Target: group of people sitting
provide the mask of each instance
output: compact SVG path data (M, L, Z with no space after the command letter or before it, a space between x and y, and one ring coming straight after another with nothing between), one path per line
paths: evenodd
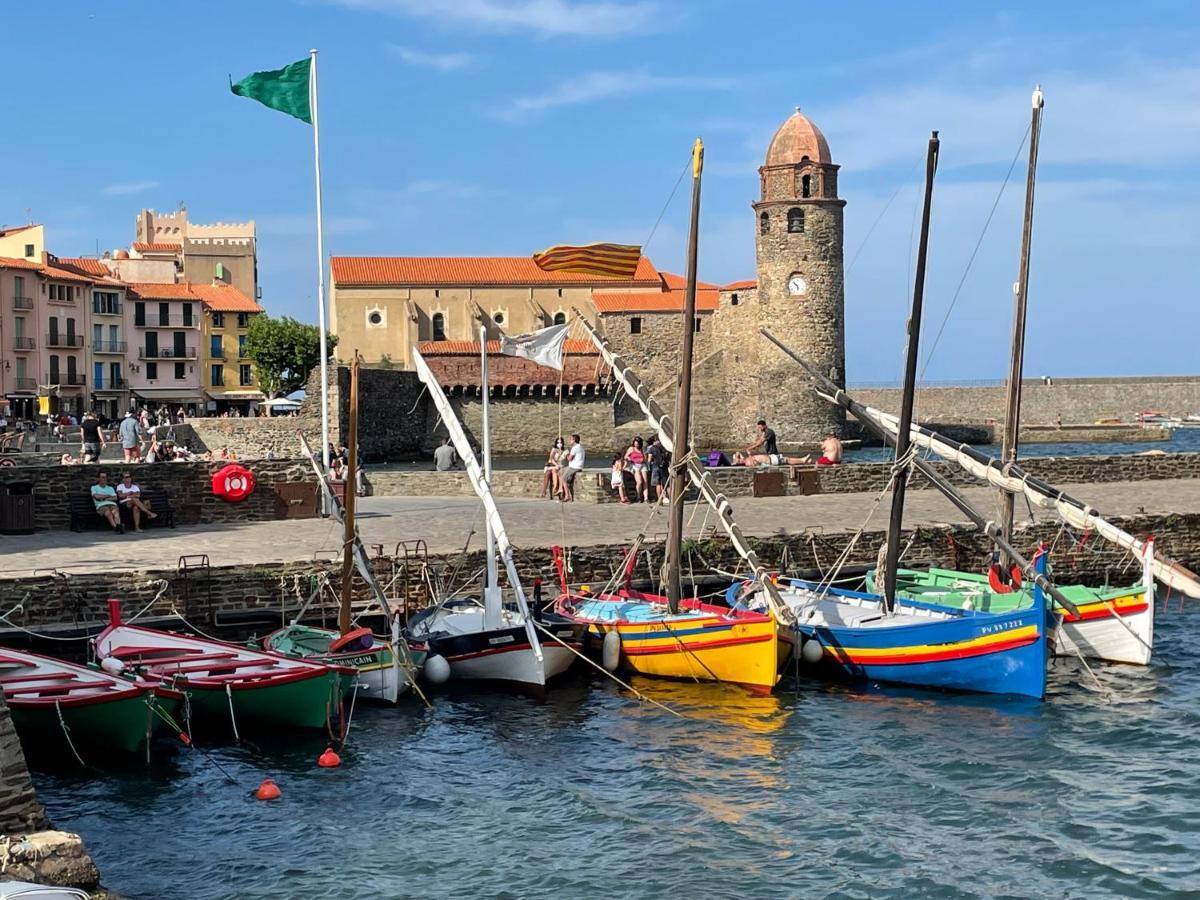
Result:
M140 487L134 482L131 473L124 471L120 482L115 486L108 484L107 472L101 471L97 477L97 483L91 487L90 494L98 515L105 519L117 534L123 534L125 529L122 519L122 511L127 510L134 526L135 531L142 532L141 521L143 516L150 519L158 518L148 502L142 498Z
M746 467L813 464L820 466L838 465L842 463L843 448L842 443L835 433L827 432L821 442L822 454L814 460L812 454L801 456L787 456L779 452L775 433L764 420L759 420L757 424L758 440L743 450L733 453L733 464Z
M543 478L541 496L568 502L574 501L575 479L585 466L586 452L579 434L571 434L569 447L561 436L557 438L549 452L547 460L543 468Z

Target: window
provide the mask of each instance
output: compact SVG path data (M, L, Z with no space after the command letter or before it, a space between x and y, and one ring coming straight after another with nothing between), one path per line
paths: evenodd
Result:
M787 227L788 233L803 233L805 229L805 223L804 210L794 207L788 210Z
M93 324L93 348L98 351L103 351L104 347L103 330L103 325L99 324Z
M48 321L49 332L48 337L48 341L51 346L58 344L59 328L59 320L52 316Z
M739 295L736 293L732 293L730 302L733 307L739 305Z
M384 317L381 311L376 309L369 312L367 317L369 325L376 327L382 326L384 322Z
M141 302L135 302L135 325L144 327L146 324L146 316L145 303Z
M93 312L100 314L120 314L119 295L115 292L107 292L97 291L93 293Z
M53 301L58 300L58 285L52 283L49 287L49 299Z
M760 214L760 234L767 234L769 231L769 214L765 211Z
M500 325L504 324L505 318L503 312L496 312L493 316L493 320L495 324Z
M237 313L237 322L238 328L247 328L249 325L250 317L250 313Z
M116 325L110 325L108 329L109 351L117 352L122 348L118 348L119 341L119 327Z
M803 198L807 198L811 196L811 176L806 174L802 176L801 182L802 188L801 193Z
M60 358L56 355L49 356L50 384L56 384L59 382L60 368Z
M152 381L158 379L158 367L157 363L146 363L146 375L147 379Z
M26 258L32 258L35 253L35 244L26 244L24 248L24 253Z
M122 371L120 363L109 363L109 382L111 388L119 388L122 384Z
M630 317L630 334L638 334L642 333L642 321L641 317Z
M212 312L212 326L215 328L224 328L224 313L220 312Z
M185 379L185 364L178 362L174 364L174 377L176 381Z
M78 372L77 367L78 363L76 357L72 355L67 357L67 372L68 384L72 384L77 383L77 378Z
M245 335L238 335L238 352L239 358L244 358L247 356L245 346L247 336Z
M701 332L701 321L700 317L696 317L694 321L694 332L698 333Z
M24 290L24 276L13 276L14 292L14 296L18 298L23 298L26 296Z
M211 386L223 386L223 365L217 364L211 365Z
M210 338L210 356L213 358L219 359L223 358L223 343L221 335L212 335Z
M239 381L241 386L250 386L253 382L251 366L248 364L243 364L239 366Z
M159 324L165 326L170 324L169 310L170 306L168 302L159 302Z
M75 318L66 318L66 337L68 346L75 346L76 342L75 327Z
M93 368L93 386L96 390L100 390L104 389L104 364L101 362L95 362Z
M566 317L565 312L559 311L554 314L553 321L553 325L561 325L566 324Z
M183 325L190 326L193 324L193 304L189 303L185 303L182 307L183 315Z
M446 339L445 332L445 318L443 313L435 313L431 320L432 340L437 341L443 341Z

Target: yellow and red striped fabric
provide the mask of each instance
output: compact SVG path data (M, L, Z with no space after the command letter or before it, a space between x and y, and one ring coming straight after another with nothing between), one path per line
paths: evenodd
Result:
M641 254L641 247L637 245L623 245L608 243L596 243L582 246L558 245L533 254L533 258L538 267L546 271L561 271L632 279L637 269Z

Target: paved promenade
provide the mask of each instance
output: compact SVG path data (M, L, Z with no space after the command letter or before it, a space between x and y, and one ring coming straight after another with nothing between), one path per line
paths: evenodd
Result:
M107 532L43 532L28 536L0 536L0 577L12 577L56 570L92 573L117 569L174 568L180 555L208 553L212 566L308 560L340 550L341 527L329 520L312 519L149 530L122 536ZM666 534L666 508L653 512L643 505L561 504L545 500L499 500L499 507L514 545L521 547L546 547L556 543L581 546L627 542L642 529L651 541ZM359 527L365 544L382 544L388 554L400 540L423 538L433 554L460 551L473 527L472 549L482 548L483 522L479 504L473 497L380 497L359 501ZM855 531L871 514L870 529L886 528L888 497L878 501L874 494L845 493L760 499L740 498L734 502L734 514L746 534L759 536L815 530L830 532ZM1060 486L1108 515L1200 511L1200 479ZM910 491L906 508L905 526L966 523L966 518L934 490ZM687 506L687 535L710 534L717 523L703 505ZM994 514L997 504L992 490L974 487L963 492L981 512ZM1018 500L1018 522L1028 520L1028 508Z

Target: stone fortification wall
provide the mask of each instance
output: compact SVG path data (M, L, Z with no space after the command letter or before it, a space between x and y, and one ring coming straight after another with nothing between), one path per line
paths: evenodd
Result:
M213 567L208 574L181 575L173 569L0 579L0 604L7 608L25 599L23 610L10 616L14 624L36 630L63 626L98 630L106 620L106 599L118 595L129 610L140 609L157 596L160 578L167 582L167 590L141 621L149 625L156 619L166 627L181 627L176 612L195 625L254 627L261 634L279 623L281 601L286 601L285 615L292 615L322 578L328 578L332 590L308 610L312 620L335 621L340 569L338 562L317 561L255 566ZM980 572L992 560L989 540L968 526L922 527L906 535L907 559ZM839 554L850 535L816 530L749 539L765 565L790 573L827 567ZM1053 560L1058 582L1097 585L1131 583L1139 577L1126 552L1093 539L1082 553L1059 542L1062 549ZM1200 514L1117 517L1114 522L1134 534L1155 534L1158 551L1194 570L1200 567ZM620 544L573 548L569 554L569 580L576 584L604 585L618 572L626 547ZM403 560L381 555L372 562L377 573L394 586L394 597L408 597L410 608L416 609L428 599L419 563L404 568ZM698 574L716 568L734 571L738 564L737 554L725 539L713 538L684 544L690 567ZM549 548L517 548L514 561L528 590L535 576L540 576L552 594L556 580ZM427 562L438 572L449 574L453 589L484 566L483 550L432 557ZM878 530L862 533L846 565L874 565L885 533ZM644 545L634 577L645 580L660 569L664 546L652 540ZM1017 545L1026 546L1058 537L1058 525L1049 522L1017 529ZM367 602L368 594L356 575L355 602ZM5 640L25 640L23 634L0 631ZM249 623L247 613L262 615Z
M1022 422L1029 425L1053 425L1060 414L1064 423L1089 423L1104 418L1118 417L1127 421L1144 409L1160 410L1177 417L1200 413L1200 375L1130 378L1074 378L1054 379L1049 383L1027 378L1022 388ZM1001 385L992 386L932 387L922 388L918 396L917 413L922 421L1003 421L1005 408L1005 388ZM895 388L852 388L850 394L858 401L889 412L899 412L900 390Z
M23 751L13 726L10 712L4 698L0 694L0 834L15 834L49 827L43 810L36 798Z
M316 488L315 476L307 460L253 460L245 463L256 478L256 491L243 502L230 504L212 493L212 475L227 463L170 463L142 464L126 467L119 464L103 465L0 468L0 493L6 492L11 484L31 484L36 526L40 529L67 529L70 521L68 498L73 495L87 496L100 471L108 473L110 484L114 484L122 471L128 469L142 488L167 491L176 512L176 524L206 524L270 520L276 518L274 484L285 482L311 484L315 494Z
M277 458L290 458L300 456L300 446L296 431L302 431L314 449L320 448L320 418L300 417L257 417L253 418L203 418L191 420L188 424L175 427L177 441L191 447L194 452L212 451L216 455L224 448L234 451L241 460L264 459L270 454Z

